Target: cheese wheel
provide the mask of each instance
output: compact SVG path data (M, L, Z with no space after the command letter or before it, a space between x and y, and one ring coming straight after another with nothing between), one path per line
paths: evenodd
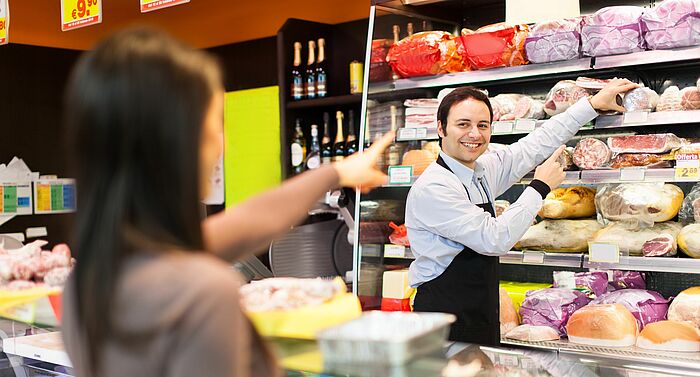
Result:
M635 344L638 333L637 321L627 308L620 304L590 304L580 309L573 314L569 320L566 327L568 336L570 342L575 343L609 347L621 347L630 346Z
M691 324L687 322L665 320L649 324L640 333L636 343L637 347L646 349L666 351L687 352L700 352L700 331Z
M700 258L700 224L691 224L684 227L680 232L678 236L677 243L682 252L691 257L696 258Z

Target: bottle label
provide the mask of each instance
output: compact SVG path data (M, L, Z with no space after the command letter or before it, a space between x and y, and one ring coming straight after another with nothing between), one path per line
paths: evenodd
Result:
M303 81L301 77L295 77L293 78L292 87L292 95L295 100L298 100L303 98L304 94L304 88Z
M315 156L311 156L307 161L307 165L308 169L312 170L313 169L317 169L320 165L320 157L317 155L313 155Z
M293 143L291 146L291 160L292 166L296 167L300 165L301 165L303 158L303 151L301 145L297 143Z
M327 94L327 87L326 89L327 78L325 72L318 72L317 75L316 89L318 97L325 97Z
M315 80L313 75L309 75L307 78L306 83L305 85L307 98L315 98L316 96L316 87Z
M324 165L331 164L332 162L332 157L323 157L322 160L322 164Z

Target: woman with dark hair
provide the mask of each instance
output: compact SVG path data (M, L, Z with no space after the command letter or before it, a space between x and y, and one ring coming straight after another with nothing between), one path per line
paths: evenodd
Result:
M241 310L238 289L242 281L221 258L230 260L247 257L303 219L307 211L323 193L336 186L361 187L364 191L384 182L386 177L373 167L379 154L392 140L389 134L364 153L288 180L281 187L262 194L230 210L201 221L197 202L208 193L208 175L222 150L223 90L218 64L207 54L187 47L151 29L131 29L108 38L82 57L72 73L66 95L66 112L72 161L79 187L74 250L78 263L66 286L63 325L64 342L77 376L276 376L280 373L270 353Z

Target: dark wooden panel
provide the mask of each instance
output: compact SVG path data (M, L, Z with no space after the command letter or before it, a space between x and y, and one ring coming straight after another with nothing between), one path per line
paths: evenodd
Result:
M277 72L277 60L276 37L271 37L211 48L207 50L219 58L224 72L225 87L226 91L232 91L249 89L270 86L274 86L278 84Z

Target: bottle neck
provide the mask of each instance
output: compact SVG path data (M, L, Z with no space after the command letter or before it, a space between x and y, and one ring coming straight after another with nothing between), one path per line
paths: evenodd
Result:
M295 66L293 67L299 67L301 64L301 53L300 48L295 48L293 65Z
M343 132L342 118L339 118L338 121L337 132L336 139L336 143L339 143L344 141Z
M307 65L310 66L314 65L315 61L314 49L312 45L310 45L309 48L309 54L307 62Z
M320 42L319 41L318 52L318 58L317 63L320 64L325 61L325 52L324 43Z

